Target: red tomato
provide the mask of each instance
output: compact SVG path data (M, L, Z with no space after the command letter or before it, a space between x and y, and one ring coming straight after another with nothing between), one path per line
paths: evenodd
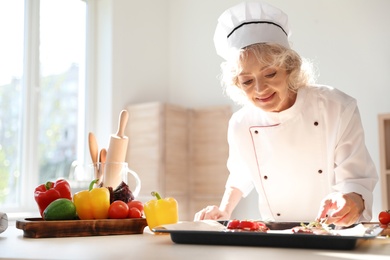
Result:
M384 225L388 225L390 222L390 211L388 210L386 211L384 211L380 212L378 218L380 223Z
M127 204L129 208L129 209L134 207L138 209L141 213L142 215L144 211L144 206L142 202L141 201L133 200L131 202L130 200Z
M236 219L229 221L227 228L230 229L237 229L240 223L240 221Z
M227 229L239 229L247 231L252 231L267 232L269 229L266 225L265 223L259 221L241 220L242 221L238 220L235 219L228 222Z
M128 204L120 200L116 200L110 205L108 213L109 213L109 218L114 219L120 219L127 218L129 210Z
M258 225L257 222L251 221L242 220L242 222L241 220L238 226L238 229L251 230L256 230L258 229Z
M133 207L129 209L128 213L128 217L131 218L140 218L142 217L142 213L141 212L138 208L134 207Z
M260 222L258 221L256 222L259 228L267 228L266 224L264 222Z

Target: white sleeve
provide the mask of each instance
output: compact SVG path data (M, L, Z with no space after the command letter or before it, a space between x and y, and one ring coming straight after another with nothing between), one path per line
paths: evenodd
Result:
M354 192L362 195L365 205L365 209L362 215L361 221L369 221L372 217L373 191L378 180L378 176L373 162L369 154L365 144L365 139L359 111L355 101L349 104L342 114L341 117L334 157L335 161L334 183L333 188L336 191L344 193Z
M238 189L243 193L243 197L245 197L251 192L254 187L249 170L242 157L242 153L240 152L236 143L240 142L240 138L236 130L236 124L233 117L229 123L228 134L229 152L229 156L227 164L227 167L230 173L227 181L225 187L234 187Z

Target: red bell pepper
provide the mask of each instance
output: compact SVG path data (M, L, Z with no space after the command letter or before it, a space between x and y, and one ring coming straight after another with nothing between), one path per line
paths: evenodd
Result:
M57 199L61 198L65 198L71 200L72 200L72 196L71 189L69 184L66 180L62 179L58 180L54 183L49 181L36 187L34 194L35 200L37 202L41 216L43 217L43 212L50 203Z

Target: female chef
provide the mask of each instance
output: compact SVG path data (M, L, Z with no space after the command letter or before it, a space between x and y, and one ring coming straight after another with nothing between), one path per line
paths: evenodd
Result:
M264 3L253 2L240 4L229 9L220 16L214 37L217 53L226 60L222 65L222 82L228 95L243 107L230 118L228 132L229 154L227 165L230 172L220 206L208 206L195 214L195 220L212 219L229 219L238 202L254 188L258 194L258 204L262 220L267 221L308 221L319 220L341 226L348 226L357 222L370 220L372 216L373 190L377 182L377 175L375 167L365 145L364 134L358 108L355 99L332 87L312 84L309 71L304 69L304 62L297 53L290 48L288 37L290 33L286 14L274 7Z

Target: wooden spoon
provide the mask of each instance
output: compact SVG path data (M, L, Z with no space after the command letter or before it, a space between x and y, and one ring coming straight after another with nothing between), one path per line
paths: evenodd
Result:
M102 178L104 173L104 164L106 161L107 150L104 148L102 148L100 152L99 159L100 166L96 177L97 179L98 177L99 181L98 183L100 183L102 182Z
M88 138L89 148L91 157L93 164L94 173L93 177L94 179L98 178L99 173L98 164L97 166L98 160L98 147L95 135L91 132L90 131Z
M91 157L93 164L96 164L98 161L98 147L95 135L91 132L90 131L88 138L89 144L89 148Z
M99 161L101 163L105 163L106 161L107 150L104 148L102 148L100 152Z

